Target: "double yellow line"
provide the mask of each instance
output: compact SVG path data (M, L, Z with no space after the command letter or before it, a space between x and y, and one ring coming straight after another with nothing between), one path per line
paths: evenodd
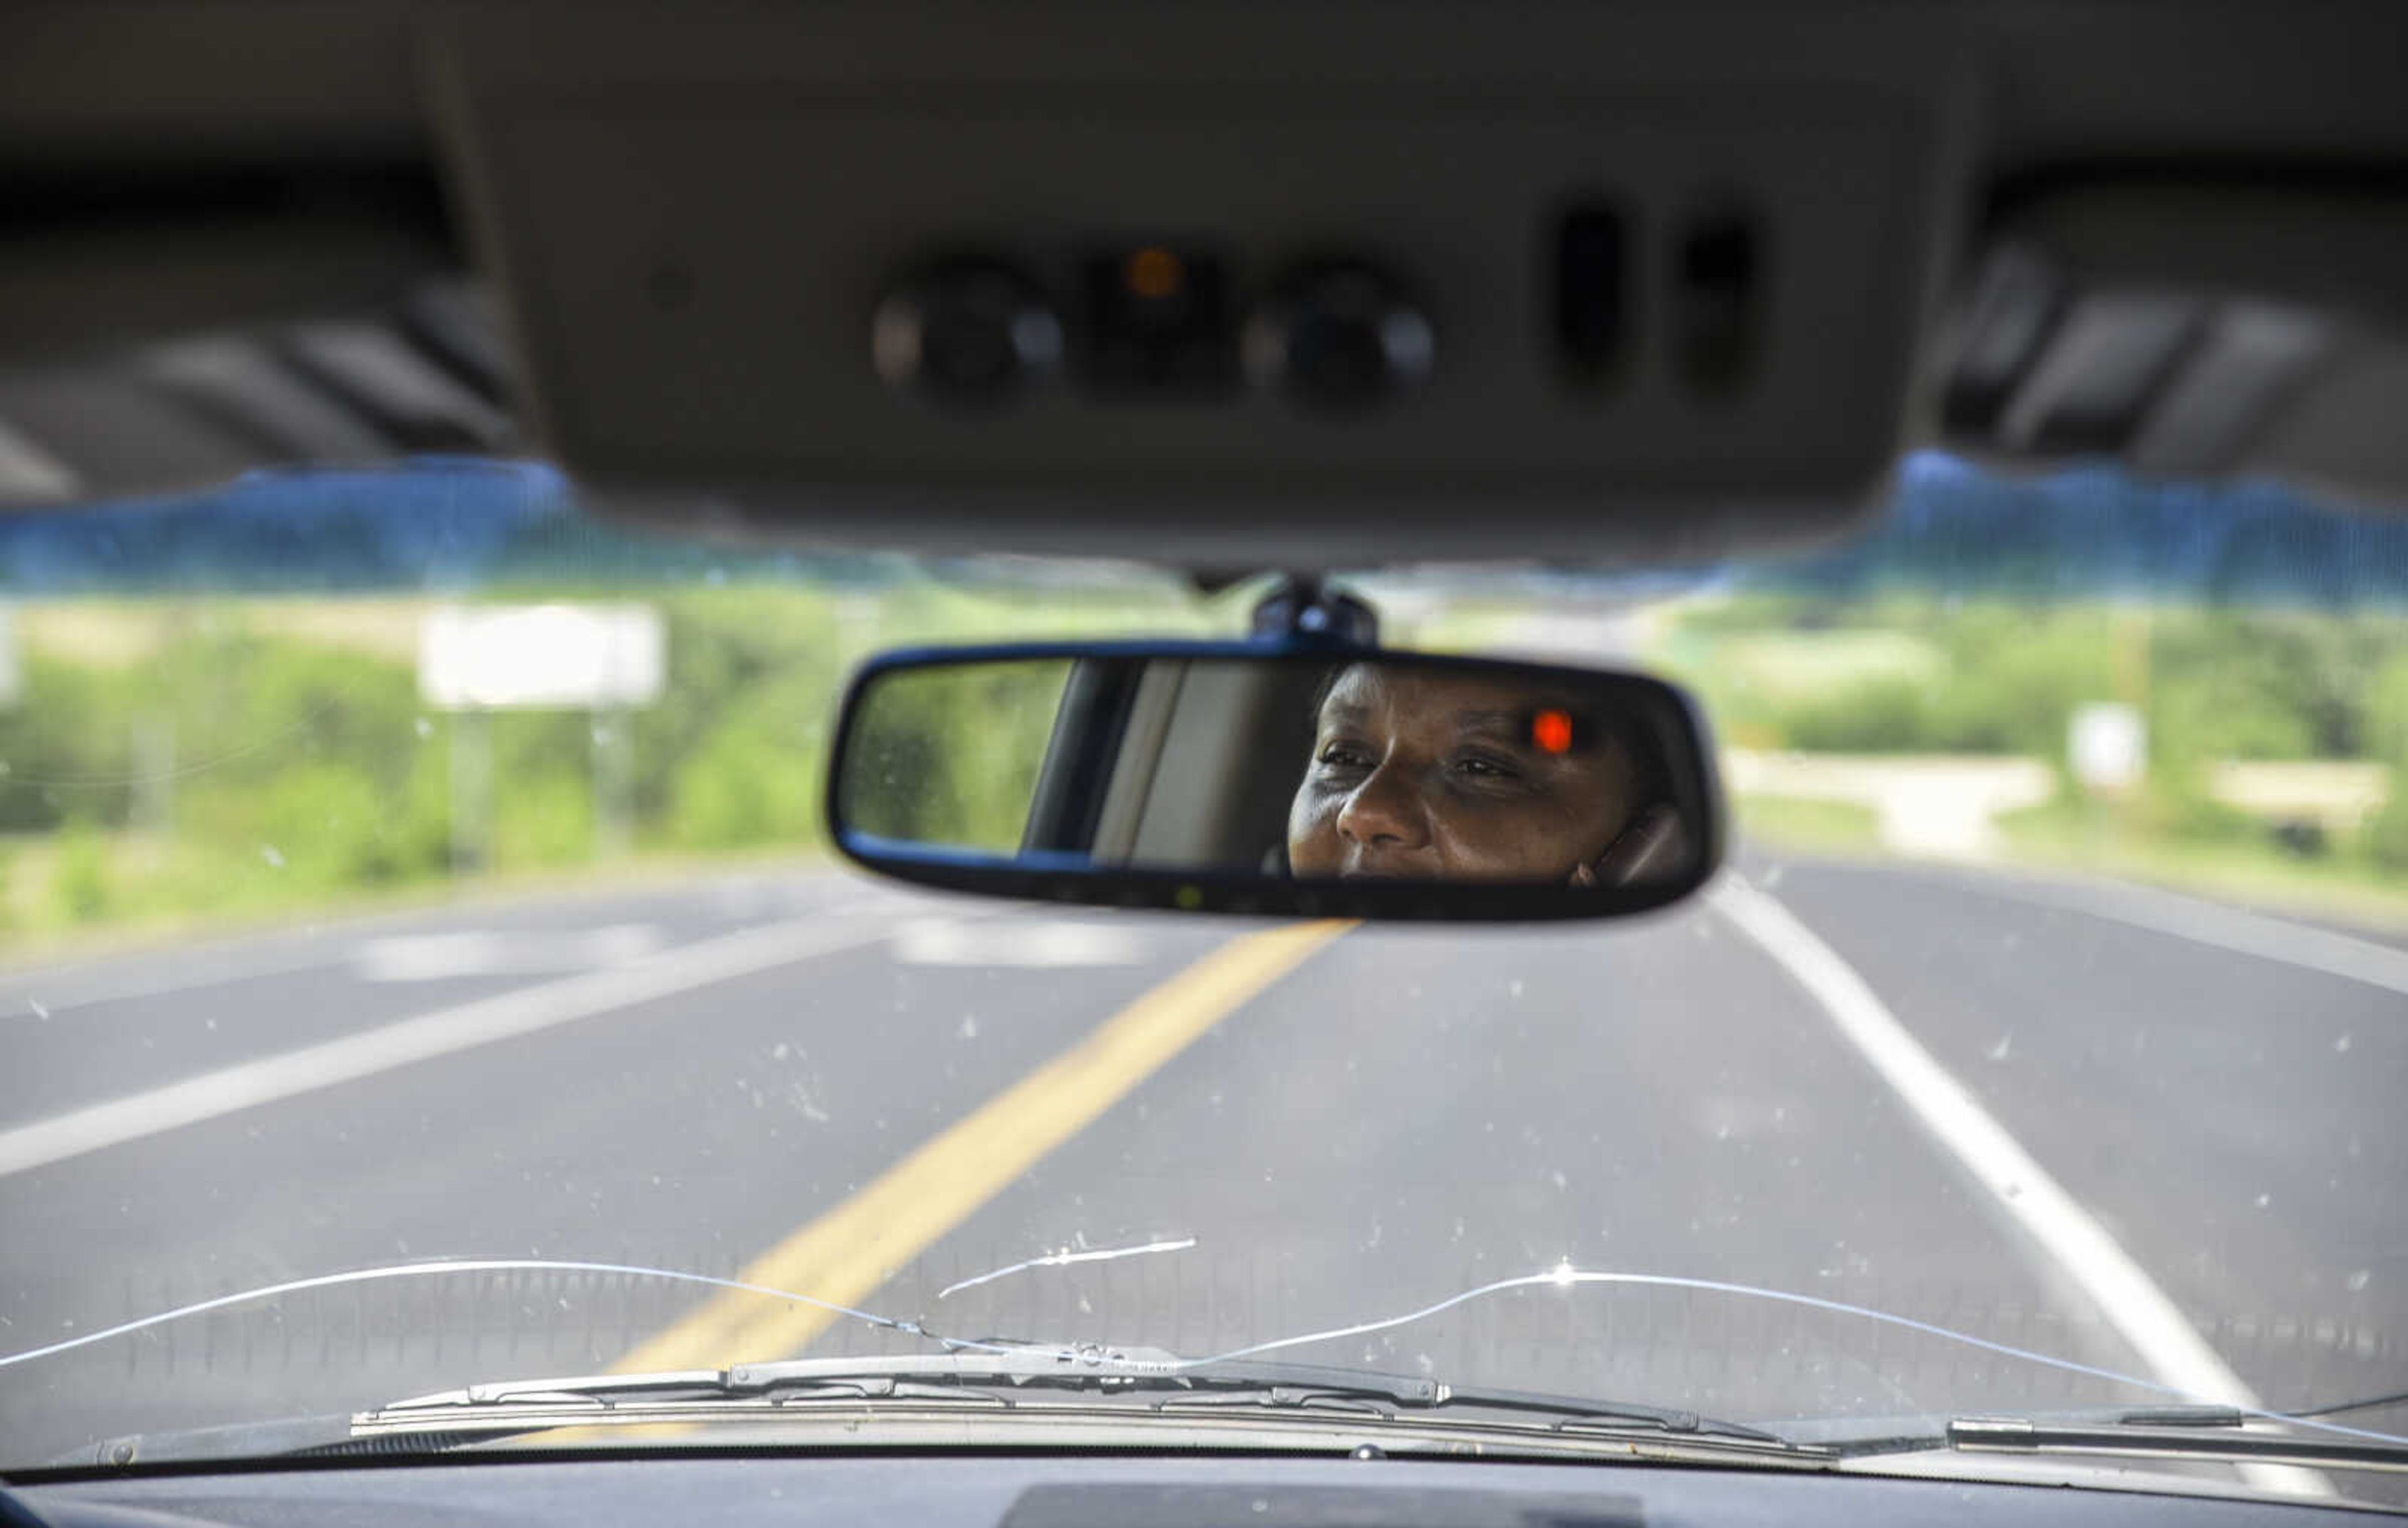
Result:
M850 1198L793 1233L739 1272L738 1280L848 1305L862 1302L900 1266L960 1223L1051 1150L1082 1130L1225 1017L1352 927L1347 921L1287 925L1240 937L1221 946L1152 989L1074 1045L924 1144ZM638 1347L613 1365L621 1373L717 1367L796 1354L838 1317L820 1307L728 1290Z

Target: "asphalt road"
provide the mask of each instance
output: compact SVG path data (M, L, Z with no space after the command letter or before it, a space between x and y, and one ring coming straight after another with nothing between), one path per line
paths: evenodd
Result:
M411 1259L556 1259L796 1279L951 1333L1144 1344L1198 1355L1408 1312L1490 1281L1571 1267L1748 1286L1866 1307L2131 1376L2171 1377L2134 1295L2063 1238L2086 1223L2236 1380L2278 1407L2408 1387L2408 951L2380 937L2284 924L2150 892L1937 870L1749 860L1741 891L1623 926L1348 931L1140 1065L1040 1072L1111 1023L1163 1024L1160 994L1197 992L1192 967L1263 925L943 901L838 876L754 872L655 889L448 909L0 975L0 1356L253 1286ZM229 1308L0 1370L0 1463L29 1463L104 1435L351 1407L473 1380L593 1371L650 1352L715 1362L707 1322L742 1298L636 1276L524 1271L352 1285ZM1494 1293L1426 1320L1297 1348L1287 1356L1690 1406L1748 1419L1924 1415L2148 1399L2150 1393L1822 1307L1668 1284L1583 1284ZM814 1352L902 1350L909 1338L759 1300L781 1340ZM1193 1240L1188 1247L1030 1269L944 1295L956 1281L1045 1253ZM2401 1408L2353 1420L2408 1432Z

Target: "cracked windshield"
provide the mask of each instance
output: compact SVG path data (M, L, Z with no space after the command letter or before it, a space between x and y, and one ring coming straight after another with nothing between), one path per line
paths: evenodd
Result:
M1802 1439L1899 1435L1958 1418L2210 1402L2287 1413L2392 1397L2331 1420L2373 1434L2408 1431L2408 521L2333 511L2276 486L2184 489L2089 468L2013 483L1923 455L1856 541L1733 564L1626 574L1422 569L1341 579L1394 646L1643 670L1688 686L1711 727L1731 827L1724 867L1698 895L1645 916L1539 925L1356 925L982 901L873 879L840 863L824 829L831 737L846 676L873 651L930 641L1244 634L1266 579L1213 591L1125 565L817 554L668 539L584 516L546 469L435 461L383 474L260 476L198 500L0 518L0 1464L28 1465L132 1435L351 1412L470 1383L1039 1345L1197 1361L1238 1355L1698 1412ZM881 810L938 843L1023 845L1065 677L1038 664L1010 682L896 685L879 710ZM1367 670L1297 697L1271 810L1340 754L1310 751L1315 706L1369 708ZM1354 853L1305 819L1305 792L1283 855ZM1577 736L1541 694L1539 738Z

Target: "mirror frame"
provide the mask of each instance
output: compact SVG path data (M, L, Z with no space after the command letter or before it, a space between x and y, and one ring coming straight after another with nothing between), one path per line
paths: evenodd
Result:
M1031 642L898 649L873 656L855 672L846 688L824 781L823 810L829 839L845 858L866 870L902 881L953 891L1064 904L1257 915L1430 921L1525 922L1628 915L1670 905L1697 892L1723 863L1727 820L1711 733L1699 707L1683 689L1658 678L1627 670L1303 641L1268 639L1233 641L1159 641ZM1187 872L1136 866L1096 867L1079 856L1024 853L1006 862L989 854L893 840L846 828L838 802L843 770L868 686L898 671L977 663L1085 658L1207 660L1327 664L1391 658L1459 672L1530 676L1576 672L1650 692L1696 767L1684 771L1678 757L1667 761L1678 790L1699 798L1679 801L1699 844L1697 861L1683 877L1638 886L1584 887L1491 883L1275 881L1257 873L1227 870Z

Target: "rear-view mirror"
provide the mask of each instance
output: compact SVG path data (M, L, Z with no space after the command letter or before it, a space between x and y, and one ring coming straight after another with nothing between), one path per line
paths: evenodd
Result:
M1720 861L1723 816L1709 748L1694 704L1676 687L1644 675L1399 652L1233 644L1161 643L938 650L890 655L871 662L851 687L836 742L827 795L832 840L857 863L907 880L964 890L1081 903L1310 915L1516 919L1603 915L1661 906L1696 890Z

